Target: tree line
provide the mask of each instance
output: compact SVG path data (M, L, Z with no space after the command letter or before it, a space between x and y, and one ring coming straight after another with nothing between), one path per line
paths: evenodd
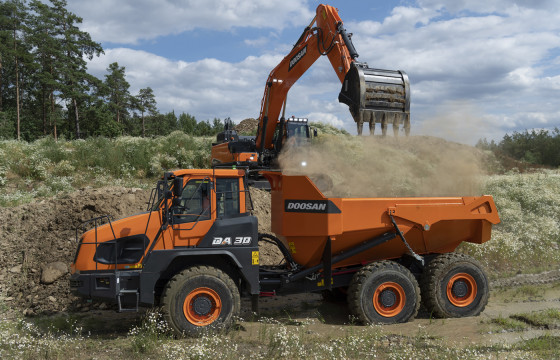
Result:
M0 138L32 141L40 137L51 135L56 139L60 136L70 139L98 136L112 137L121 135L142 136L165 135L175 130L181 130L194 135L213 135L224 129L221 119L216 119L199 122L192 115L183 113L177 117L174 112L163 114L158 111L154 91L149 87L140 89L138 94L130 94L130 84L126 81L125 68L116 62L109 65L103 80L87 73L87 61L104 53L102 46L91 39L90 34L79 29L83 19L67 10L67 0L51 0L47 2L36 0L3 0L0 4Z
M506 134L501 141L497 142L484 139L479 140L476 146L481 149L490 150L496 153L503 154L517 160L524 161L531 164L541 165L553 167L560 167L560 129L556 127L553 131L545 130L526 130L523 132L514 132L512 135Z

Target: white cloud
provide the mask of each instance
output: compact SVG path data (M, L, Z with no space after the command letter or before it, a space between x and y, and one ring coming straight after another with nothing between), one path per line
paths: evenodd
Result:
M540 9L550 10L552 9L559 10L559 3L555 0L494 0L490 1L486 0L456 0L452 1L438 0L417 0L418 4L422 7L438 10L444 10L449 12L452 14L459 14L468 11L468 12L485 13L507 13L519 8Z
M306 117L312 121L316 122L320 122L332 125L339 128L344 126L344 122L340 119L335 115L336 114L321 112L314 112L307 114L307 116Z
M270 41L271 40L267 37L263 37L265 36L253 39L246 39L244 40L244 44L255 47L260 47L264 45Z
M381 22L370 21L346 22L344 27L355 35L353 39L361 60L368 62L371 67L405 70L411 78L412 100L412 134L439 135L456 141L473 143L481 137L500 139L506 131L560 126L560 115L558 110L560 27L560 1L466 1L418 0L415 6L398 6ZM133 94L146 85L153 88L161 111L189 112L199 119L232 117L235 121L258 116L264 85L268 74L288 52L296 39L284 39L281 32L270 32L270 27L278 30L287 25L305 26L314 15L304 0L286 0L281 3L264 1L255 3L216 1L208 2L168 1L156 3L145 0L136 2L125 1L114 11L99 10L110 8L107 0L98 3L71 1L71 9L77 13L91 12L85 25L96 40L130 43L196 28L228 30L247 26L266 29L245 40L246 45L257 47L268 41L278 42L271 54L246 56L241 62L230 62L214 59L202 59L194 62L174 61L146 52L122 48L106 50L106 55L93 60L89 67L91 72L103 79L107 65L115 61L124 66ZM323 121L356 133L355 126L346 107L337 101L340 82L326 59L322 58L290 89L287 115L306 116L313 121Z
M180 33L198 28L227 31L238 27L270 28L279 29L292 25L303 26L315 15L309 9L305 0L285 0L281 1L255 0L250 1L242 0L160 0L156 1L148 0L100 0L92 1L70 0L68 6L71 11L82 16L84 20L82 29L90 33L94 40L100 42L110 42L118 44L134 44L141 40L150 40L161 36Z
M228 116L237 121L250 117L257 117L260 109L260 102L268 71L273 68L280 58L275 56L265 55L258 57L251 56L238 63L230 63L212 59L205 59L189 63L182 61L173 61L147 52L123 48L105 50L106 54L91 61L88 67L90 72L103 80L108 65L113 62L118 62L120 66L124 66L127 81L131 84L130 92L134 95L142 88L149 86L153 89L160 111L166 111L187 112L196 116L198 120L211 119L215 117L224 118Z
M509 124L514 123L518 128L549 127L560 126L560 117L544 115L556 113L559 84L558 67L550 55L557 53L560 43L560 7L557 2L547 1L530 2L526 1L455 1L419 0L419 7L405 10L400 7L394 9L392 14L382 22L365 21L356 24L347 24L347 28L355 33L354 40L361 61L366 61L373 67L405 70L411 78L412 100L412 128L439 128L430 125L436 108L439 112L437 117L448 116L450 125L447 137L452 137L453 126L459 129L459 134L466 131L460 120L463 107L447 112L441 112L441 107L449 108L449 103L460 101L468 102L472 108L464 116L471 119L504 118L509 122L490 121L500 134L511 130ZM353 25L361 31L352 30Z

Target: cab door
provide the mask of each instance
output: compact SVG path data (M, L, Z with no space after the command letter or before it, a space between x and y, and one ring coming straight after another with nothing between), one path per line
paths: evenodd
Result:
M212 190L213 185L209 177L203 178L189 178L185 179L183 188L180 196L175 199L170 209L173 235L174 246L196 246L205 235L213 224L215 217L215 201Z

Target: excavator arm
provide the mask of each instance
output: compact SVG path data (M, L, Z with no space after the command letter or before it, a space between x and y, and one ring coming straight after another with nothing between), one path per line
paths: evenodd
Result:
M290 52L271 72L267 80L261 106L256 142L257 151L261 154L276 147L273 140L277 125L284 120L280 114L285 103L287 94L292 85L311 67L320 56L326 55L343 86L338 100L347 104L354 119L358 125L358 131L360 135L363 122L370 122L370 130L375 122L397 124L403 120L406 124L409 120L409 84L405 72L367 68L367 64L357 62L358 55L351 41L350 36L343 27L343 23L334 7L322 4L317 7L316 16L300 37Z

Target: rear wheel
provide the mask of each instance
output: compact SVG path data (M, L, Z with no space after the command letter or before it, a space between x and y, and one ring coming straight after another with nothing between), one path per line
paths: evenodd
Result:
M240 298L238 289L232 279L222 271L216 268L207 266L197 266L186 269L174 276L168 283L165 288L162 299L163 312L166 320L177 335L195 335L206 329L229 327L233 322L235 316L239 314L240 306Z
M424 307L436 317L462 317L479 315L484 309L488 301L489 289L487 277L478 261L465 254L453 253L439 255L431 261L425 269L421 279L421 283Z
M348 290L348 301L351 312L363 323L400 323L409 321L416 316L420 303L420 290L417 282L411 272L401 265L391 261L381 261L367 265L354 275Z

